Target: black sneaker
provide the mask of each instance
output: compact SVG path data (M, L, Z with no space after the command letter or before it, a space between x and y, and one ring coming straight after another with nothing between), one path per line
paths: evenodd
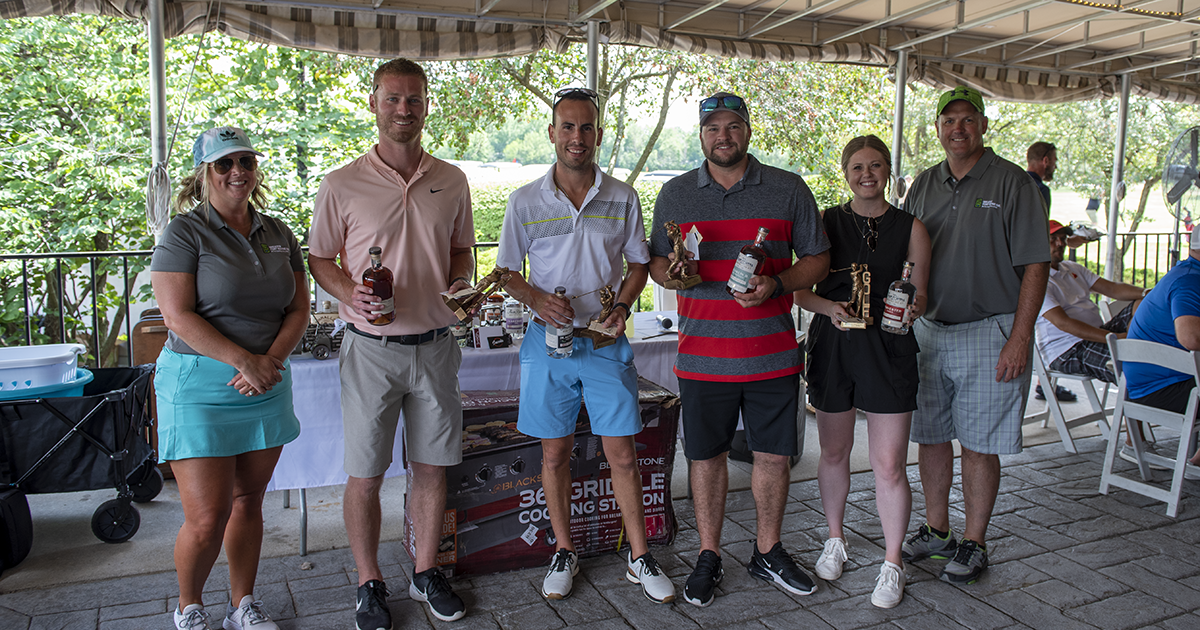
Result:
M959 584L973 584L988 567L988 558L986 546L969 539L964 539L959 545L954 559L946 565L940 576L944 581Z
M781 543L777 542L768 553L763 554L758 551L757 544L748 569L750 575L761 580L777 583L787 590L798 595L806 595L814 593L817 588L814 578L806 571L797 565L790 555L785 552Z
M700 554L695 567L692 573L687 580L684 589L684 598L687 602L699 607L705 607L711 604L715 597L715 588L723 579L722 561L720 556L711 550L704 550Z
M428 603L432 614L439 619L445 621L455 621L465 616L465 603L453 592L444 575L435 567L420 573L414 573L412 583L409 590L410 596L415 601Z
M386 601L389 594L388 590L384 582L380 580L371 580L358 587L356 602L356 624L357 630L392 630L392 622L389 608Z

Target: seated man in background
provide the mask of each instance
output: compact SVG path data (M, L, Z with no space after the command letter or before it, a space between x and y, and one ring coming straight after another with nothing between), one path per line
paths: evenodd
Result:
M1172 268L1146 296L1132 319L1127 338L1151 341L1190 351L1200 350L1200 229L1191 232L1189 256ZM1182 413L1186 408L1196 384L1190 376L1161 367L1143 363L1125 363L1124 372L1128 385L1127 398L1136 403ZM1200 465L1200 457L1193 455L1190 463Z
M1114 384L1116 380L1109 363L1111 357L1105 336L1112 331L1123 337L1145 291L1133 285L1114 282L1101 278L1081 264L1063 259L1072 229L1054 220L1048 222L1050 235L1051 269L1045 297L1036 324L1037 346L1049 370L1082 375ZM1092 292L1114 299L1132 302L1108 322L1103 321L1099 308L1090 298Z

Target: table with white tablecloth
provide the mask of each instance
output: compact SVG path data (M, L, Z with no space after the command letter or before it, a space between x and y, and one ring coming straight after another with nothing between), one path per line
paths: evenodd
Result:
M348 478L343 469L344 446L337 355L329 360L321 361L309 358L293 358L291 362L294 406L301 425L301 435L285 447L267 490L307 488L344 484ZM656 319L659 314L675 320L675 312L642 312L633 315L634 332L631 342L639 375L674 392L678 393L678 380L672 372L679 340L674 332L662 334ZM464 349L459 377L461 390L519 390L520 376L518 346L498 349ZM384 475L388 477L403 474L401 439L396 439L392 465ZM535 343L541 343L541 339L530 339Z

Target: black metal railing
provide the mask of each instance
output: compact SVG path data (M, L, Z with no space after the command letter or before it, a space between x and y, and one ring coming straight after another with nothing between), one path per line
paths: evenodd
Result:
M131 310L139 294L148 296L148 279L139 281L138 275L148 270L151 250L126 251L0 254L0 290L18 294L20 299L19 318L0 319L0 346L82 342L89 348L89 355L81 358L83 364L92 367L128 365L134 355L134 327L136 323ZM478 242L472 248L476 263L472 281L489 272L494 264L498 242ZM123 319L123 339L106 339L104 328L110 328L113 316ZM111 278L115 271L120 279L119 291ZM81 299L68 301L67 295L73 291ZM0 313L11 311L7 302ZM43 295L34 295L37 288L42 288ZM642 310L640 298L634 310Z

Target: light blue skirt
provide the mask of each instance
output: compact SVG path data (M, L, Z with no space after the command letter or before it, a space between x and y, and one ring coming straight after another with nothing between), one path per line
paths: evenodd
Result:
M154 381L156 393L160 462L201 457L226 457L280 446L292 441L299 435L300 426L293 409L290 369L282 372L282 381L260 396L244 396L227 384L238 372L234 367L204 356L180 354L164 348L159 357Z

